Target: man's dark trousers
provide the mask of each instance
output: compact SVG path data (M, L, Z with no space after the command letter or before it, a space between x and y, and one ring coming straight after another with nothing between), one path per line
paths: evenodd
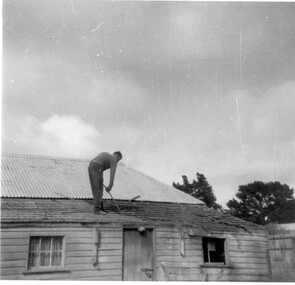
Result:
M103 210L103 203L102 199L103 195L103 170L102 166L94 162L90 162L88 169L90 182L94 200L94 212L98 211Z

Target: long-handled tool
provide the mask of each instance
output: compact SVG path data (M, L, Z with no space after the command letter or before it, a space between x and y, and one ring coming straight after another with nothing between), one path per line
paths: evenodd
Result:
M139 198L140 198L140 195L138 195L136 196L128 201L130 201L130 202L134 201Z
M109 191L106 190L112 199L118 210L120 214L122 214L119 208L112 195ZM106 188L104 189L106 189L108 188L104 185L102 185Z

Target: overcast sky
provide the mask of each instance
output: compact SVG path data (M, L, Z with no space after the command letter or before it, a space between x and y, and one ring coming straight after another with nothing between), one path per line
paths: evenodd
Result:
M295 3L213 2L107 2L91 0L47 0L3 0L3 81L2 116L2 152L91 159L102 151L123 151L123 163L170 185L174 182L182 182L181 176L185 174L191 182L196 176L196 172L203 173L212 186L218 202L224 206L227 201L234 198L239 186L256 181L279 181L295 188Z

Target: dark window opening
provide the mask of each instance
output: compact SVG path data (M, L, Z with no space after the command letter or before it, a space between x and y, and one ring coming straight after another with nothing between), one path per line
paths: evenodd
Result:
M225 264L226 263L225 258L225 252L224 247L225 239L215 238L211 238L203 237L202 242L204 257L204 262L207 263L221 263Z

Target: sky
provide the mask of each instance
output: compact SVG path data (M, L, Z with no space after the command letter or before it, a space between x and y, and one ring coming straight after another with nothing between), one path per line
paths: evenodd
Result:
M225 2L141 1L49 0L3 0L2 17L3 32L2 87L2 152L89 159L104 151L112 153L119 150L123 153L123 163L169 185L173 182L182 183L182 175L186 175L191 183L198 172L204 174L212 188L219 204L224 206L229 200L234 198L239 186L258 181L278 181L295 189L295 2Z

